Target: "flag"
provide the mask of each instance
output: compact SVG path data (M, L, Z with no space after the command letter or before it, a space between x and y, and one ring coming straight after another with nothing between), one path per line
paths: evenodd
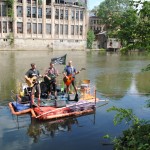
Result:
M65 56L53 58L51 60L52 63L56 64L65 65L66 63L66 58L67 54L63 55Z

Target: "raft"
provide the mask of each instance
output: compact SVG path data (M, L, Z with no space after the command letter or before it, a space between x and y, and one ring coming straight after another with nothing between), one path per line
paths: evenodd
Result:
M80 101L68 104L64 107L56 108L58 107L49 107L51 106L45 107L37 107L33 108L33 111L31 112L35 112L31 115L33 116L37 116L34 118L41 120L56 119L66 117L75 116L79 116L94 112L95 110L95 104L94 102L90 102L81 100Z
M31 117L41 120L45 120L56 119L73 116L79 116L89 114L94 112L96 107L96 103L100 100L97 98L96 97L96 91L94 86L92 87L88 84L86 83L82 84L81 85L80 89L77 89L80 91L80 95L79 96L76 94L70 94L67 96L66 97L67 94L62 94L58 95L57 99L41 99L39 103L35 98L35 105L32 105L32 108L30 108L30 103L23 104L20 102L24 99L22 99L17 96L13 96L17 99L14 99L14 102L10 102L9 104L9 108L10 108L12 114L17 115L21 115L29 113L33 116Z
M9 102L8 106L9 106L10 109L12 114L14 115L18 115L17 116L29 113L31 113L31 111L34 111L29 107L24 107L26 106L22 104L22 105L17 102ZM17 106L16 108L14 104L16 104L14 103L18 104L18 105L20 109L20 110L15 109L17 108ZM22 108L22 109L21 110L21 108Z

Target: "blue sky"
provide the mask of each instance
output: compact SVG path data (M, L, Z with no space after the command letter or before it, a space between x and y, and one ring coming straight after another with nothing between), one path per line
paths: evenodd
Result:
M103 1L105 0L88 0L88 9L90 10L94 8L94 6L97 6Z

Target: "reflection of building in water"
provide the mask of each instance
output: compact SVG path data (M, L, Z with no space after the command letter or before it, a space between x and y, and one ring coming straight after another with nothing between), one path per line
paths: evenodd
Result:
M62 119L53 121L39 122L35 120L32 120L32 121L28 128L27 133L29 136L33 138L34 142L38 142L38 140L42 134L43 135L49 136L49 135L53 138L57 132L57 135L59 131L64 131L68 132L71 131L72 127L72 125L78 125L78 121L77 118L65 118L67 119Z
M81 1L73 0L15 0L12 12L8 12L14 15L8 18L7 9L11 10L11 6L5 0L1 0L0 3L0 47L4 49L8 49L9 45L13 43L15 49L31 49L42 50L47 49L45 50L52 49L86 49L86 34L88 25L87 24L87 0L79 0Z

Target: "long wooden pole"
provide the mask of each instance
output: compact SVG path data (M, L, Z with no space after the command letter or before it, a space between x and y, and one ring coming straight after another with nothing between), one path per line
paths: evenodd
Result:
M63 108L68 108L72 106L79 106L79 105L91 103L92 102L84 102L86 103L81 103L78 105L74 104L76 105L72 104L72 105L60 108L56 108L55 110L51 110L37 116L35 117L38 118L42 116L55 111L65 109Z

